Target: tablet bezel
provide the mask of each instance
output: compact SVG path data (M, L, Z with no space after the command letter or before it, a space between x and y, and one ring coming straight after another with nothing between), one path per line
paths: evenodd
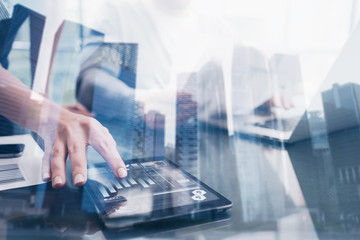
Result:
M85 189L89 194L94 204L98 214L107 228L118 228L131 226L140 223L144 223L190 215L195 219L195 215L210 211L215 213L218 212L223 212L232 207L232 202L216 191L179 166L170 160L164 157L153 157L151 158L142 158L123 161L127 164L162 161L166 161L171 166L179 170L187 177L197 182L200 187L215 195L218 199L210 201L201 202L201 201L176 207L165 208L157 210L152 210L151 217L139 215L140 216L126 217L120 217L116 218L112 217L108 217L102 203L100 201L95 194L89 184L85 184ZM106 166L106 162L105 163L97 164L97 166ZM172 212L178 214L168 214Z

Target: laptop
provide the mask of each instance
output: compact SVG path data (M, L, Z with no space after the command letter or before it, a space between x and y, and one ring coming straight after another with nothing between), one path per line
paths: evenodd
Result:
M199 180L171 161L163 157L135 159L125 162L128 172L128 177L124 179L116 179L107 164L103 163L97 164L88 170L88 181L85 188L95 205L98 214L106 227L111 228L121 228L133 226L135 224L151 222L179 217L188 216L194 217L198 214L207 213L221 213L226 211L232 207L232 202Z
M21 156L12 158L0 158L0 191L34 185L43 183L41 176L41 170L43 151L38 145L30 134L21 135L0 137L0 144L24 144L25 146Z
M302 106L287 110L278 108L277 109L268 110L272 112L267 116L259 116L255 114L246 117L242 116L234 116L234 132L242 134L246 134L251 135L265 139L290 143L294 141L293 136L294 131L298 127L303 129L307 129L306 123L301 126L302 127L298 126L304 116L305 108L306 107Z
M1 35L0 44L0 58L3 65L6 68L14 75L29 87L32 87L41 43L43 30L45 25L45 17L27 8L20 5L15 5L11 18L4 5L0 1L0 31ZM43 153L42 150L28 131L4 118L0 118L0 130L3 136L0 139L0 144L24 144L25 146L22 156L10 158L2 158L0 162L0 170L1 174L0 181L0 191L8 189L28 186L43 183L41 176L41 161Z
M358 101L360 89L360 69L357 64L360 60L360 48L359 44L360 38L360 25L358 25L343 48L315 96L311 101L310 105L305 108L304 101L300 94L295 101L295 108L288 110L273 109L262 106L254 110L254 114L250 115L237 115L235 110L234 123L234 133L256 136L263 139L268 139L290 144L310 138L314 138L360 125L359 121L360 117L358 113L360 109ZM267 91L265 86L258 91L262 93ZM283 74L288 78L289 75Z
M252 135L257 137L285 142L289 141L293 132L305 111L305 101L299 57L293 54L274 54L269 58L265 57L264 53L257 49L245 46L236 46L233 51L232 76L232 104L233 124L234 132L242 134ZM268 100L276 94L281 97L273 101L285 107L275 107ZM218 126L223 124L215 119L210 119L211 123ZM284 101L285 97L289 100Z

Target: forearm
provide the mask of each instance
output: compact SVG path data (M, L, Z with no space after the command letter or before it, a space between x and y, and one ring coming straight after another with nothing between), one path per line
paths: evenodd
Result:
M56 122L60 114L61 107L27 88L20 80L0 66L0 114L18 124L35 132L40 133L42 126L51 122ZM51 110L52 114L49 114Z

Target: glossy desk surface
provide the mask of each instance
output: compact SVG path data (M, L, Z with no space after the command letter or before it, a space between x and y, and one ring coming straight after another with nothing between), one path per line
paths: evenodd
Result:
M111 230L105 228L97 217L92 203L83 192L83 188L66 187L58 190L52 189L49 183L31 187L16 189L0 192L0 238L5 239L77 238L92 239L108 239L141 237L150 238L232 239L357 239L359 235L359 208L360 191L358 187L359 175L360 131L356 128L328 136L324 144L310 140L286 146L277 142L263 141L258 138L235 135L230 137L218 130L208 131L206 140L207 150L202 152L207 158L199 158L196 175L204 182L230 199L233 203L233 207L228 213L221 215L209 215L197 220L178 219L136 226L132 228ZM220 150L219 142L223 142Z

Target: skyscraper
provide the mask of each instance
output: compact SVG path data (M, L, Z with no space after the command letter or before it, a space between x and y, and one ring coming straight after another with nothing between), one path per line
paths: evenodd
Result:
M135 105L134 123L133 144L133 158L151 157L158 156L165 156L165 115L162 114L156 111L151 111L145 114L145 104L142 102L136 102Z
M342 85L334 84L332 88L322 93L322 97L326 122L329 134L331 132L328 137L333 161L333 170L334 182L336 186L336 192L339 203L339 211L343 216L350 215L355 215L359 216L360 208L357 207L360 199L359 195L360 183L360 164L357 157L359 152L360 134L359 128L360 122L360 85L353 83L348 83Z
M144 116L145 118L144 106L145 106L143 102L136 102L135 105L134 129L133 142L133 158L139 158L144 157L144 148L145 142L144 144L145 134L145 121Z
M267 60L264 54L260 50L250 47L240 45L233 48L232 71L231 70L232 84L231 92L232 98L232 110L234 115L241 115L253 111L256 106L266 101L271 94L271 87L269 83L269 73ZM254 94L255 91L260 92L263 94Z
M156 111L151 111L146 114L145 115L145 120L146 124L145 125L144 148L143 152L145 157L164 156L165 154L165 134L164 130L165 122L165 115L162 114Z
M324 110L325 118L327 126L328 132L334 132L339 130L343 130L358 126L360 125L360 85L353 83L349 83L342 85L334 84L332 89L322 92L322 98Z
M207 172L220 168L231 155L229 137L227 126L227 115L224 78L222 69L220 65L214 62L209 62L202 67L198 73L188 73L180 74L177 79L176 125L176 148L175 152L176 160L179 164L193 174L198 176L202 173L201 169L207 169ZM210 177L208 181L214 181Z
M198 167L200 179L207 178L207 182L212 186L220 187L218 179L213 177L211 178L205 175L211 175L216 176L218 169L224 168L228 161L235 158L230 148L230 140L227 125L227 115L226 100L224 76L223 73L222 66L216 62L212 61L203 66L198 73L198 83L199 89L198 96L199 144L199 165ZM217 123L215 126L211 123L214 121Z
M177 163L184 167L186 169L191 172L195 171L197 167L198 155L198 93L198 82L196 73L184 73L177 76L177 90L176 113L176 147L175 154Z
M323 113L320 111L309 111L307 115L307 123L309 128L309 132L311 137L312 146L314 150L314 151L319 152L327 151L329 150L329 146L327 138L327 134L326 125Z

